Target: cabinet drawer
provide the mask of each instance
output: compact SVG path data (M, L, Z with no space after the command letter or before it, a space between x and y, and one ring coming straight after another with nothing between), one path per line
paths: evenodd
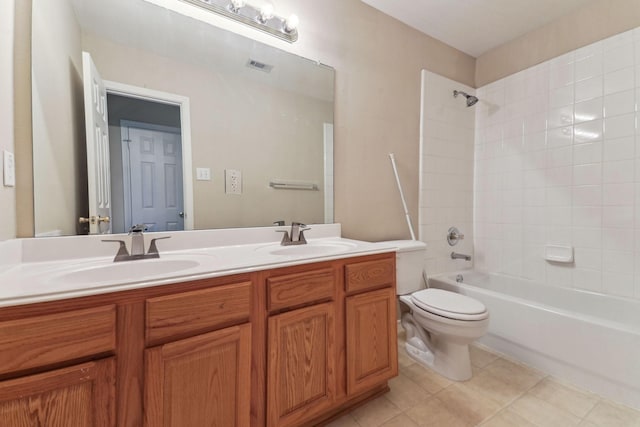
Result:
M268 296L268 307L269 311L275 311L314 302L333 299L335 294L336 284L336 280L334 270L330 268L301 273L272 277L267 279Z
M345 266L345 286L347 292L357 292L380 287L391 286L395 283L395 258L389 258L385 259L349 264Z
M226 326L247 321L250 315L252 282L240 282L207 289L200 290L147 299L146 304L146 329L145 333L147 345L154 345L160 342L184 337L212 330L222 326Z
M115 305L99 307L1 322L0 323L0 374L29 369L114 351L116 342L116 309Z

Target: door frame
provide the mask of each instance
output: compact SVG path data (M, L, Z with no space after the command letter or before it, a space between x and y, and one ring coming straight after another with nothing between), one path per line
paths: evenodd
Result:
M178 106L180 110L180 127L182 146L183 191L184 226L184 230L194 230L194 205L192 171L192 152L191 133L190 110L190 102L189 98L181 95L144 88L107 80L103 80L107 93L159 103Z

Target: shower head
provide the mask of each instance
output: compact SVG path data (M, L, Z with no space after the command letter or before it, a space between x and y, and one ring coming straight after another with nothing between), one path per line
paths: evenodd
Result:
M466 100L467 107L471 107L477 103L479 99L476 97L472 95L470 95L462 91L454 90L453 92L453 96L456 97L460 94L461 95L465 96Z

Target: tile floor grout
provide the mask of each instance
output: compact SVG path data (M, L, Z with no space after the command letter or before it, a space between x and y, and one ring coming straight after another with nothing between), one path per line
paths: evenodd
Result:
M527 426L542 427L570 425L592 427L598 426L607 427L640 426L640 412L608 400L591 392L576 387L510 358L480 347L472 347L472 359L473 379L463 382L450 381L408 357L404 348L404 342L401 335L398 340L399 350L399 377L390 381L391 391L331 423L328 427L426 427L430 426L509 427ZM407 396L402 393L402 384L416 392ZM407 406L394 403L398 399L409 399ZM425 394L416 398L415 393Z

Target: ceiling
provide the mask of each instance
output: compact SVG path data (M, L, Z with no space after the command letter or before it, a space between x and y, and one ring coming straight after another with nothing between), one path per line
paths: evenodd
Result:
M594 1L595 0L361 0L364 2L420 31L472 56L477 57L497 46L514 39Z

